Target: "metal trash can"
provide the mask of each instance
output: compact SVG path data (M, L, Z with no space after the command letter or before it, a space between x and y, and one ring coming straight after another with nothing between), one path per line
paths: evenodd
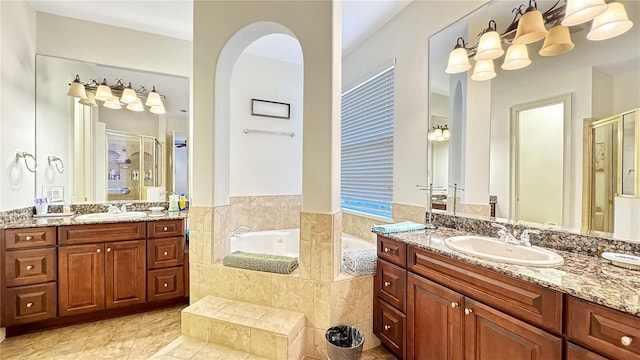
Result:
M327 343L327 354L329 360L360 360L364 341L364 334L354 327L343 325L339 325L330 328L326 331L325 336Z

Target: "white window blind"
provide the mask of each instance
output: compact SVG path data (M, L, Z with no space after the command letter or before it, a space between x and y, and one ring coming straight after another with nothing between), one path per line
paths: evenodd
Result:
M391 219L391 206L393 190L393 130L394 108L394 68L391 67L342 95L341 154L341 208Z

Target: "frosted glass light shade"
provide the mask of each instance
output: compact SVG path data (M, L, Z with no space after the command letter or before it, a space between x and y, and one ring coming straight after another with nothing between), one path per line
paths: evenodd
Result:
M145 105L148 106L159 106L163 105L160 95L156 91L154 86L152 91L148 93L147 98Z
M468 58L467 50L463 47L459 47L452 50L449 56L448 65L445 71L446 73L451 74L459 73L467 71L471 68Z
M121 109L122 107L120 102L117 96L112 96L110 99L104 102L103 106L110 109Z
M101 86L100 84L96 90L95 99L101 101L106 101L112 97L111 89L106 85L102 84Z
M565 26L572 26L581 24L591 20L604 12L608 8L604 0L567 0L567 4L565 10L565 16L561 24Z
M444 140L448 140L450 137L450 130L447 128L446 127L443 131L442 136L444 139Z
M495 77L496 75L494 68L493 61L491 60L481 60L476 62L473 73L470 78L475 81L482 81L489 80Z
M605 12L595 18L594 18L590 32L587 34L587 38L594 41L610 39L626 32L633 26L633 22L628 19L625 7L621 2L614 2L608 4Z
M152 106L149 111L152 113L161 115L166 113L164 106Z
M87 106L93 107L97 107L97 104L95 100L95 96L93 92L87 92L87 99L82 99L78 102L81 104Z
M524 68L531 64L531 60L529 58L527 45L521 44L512 44L508 49L505 58L504 62L501 67L502 69L507 70L515 70Z
M495 59L503 55L504 51L502 47L500 36L497 31L489 31L481 36L477 50L476 54L474 57L475 60L490 60Z
M121 100L123 103L128 104L134 102L137 98L137 96L134 90L130 87L124 89L122 93Z
M574 44L571 39L569 30L568 26L558 25L549 30L549 32L539 53L542 56L554 56L566 53L574 48Z
M135 100L127 105L127 109L136 112L140 112L144 111L144 108L139 98L136 98Z
M513 44L529 44L545 38L548 32L545 27L541 12L537 10L527 11L519 20L516 35L513 41Z
M77 74L74 80L70 85L67 94L69 96L76 97L82 99L87 99L87 97L84 85L80 80L79 76Z

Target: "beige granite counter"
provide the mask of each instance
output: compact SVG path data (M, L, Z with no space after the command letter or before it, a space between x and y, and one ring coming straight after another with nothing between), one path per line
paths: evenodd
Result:
M71 216L61 217L53 217L35 218L31 217L14 219L0 223L0 229L22 228L33 227L56 226L76 225L97 224L106 223L129 222L152 221L182 219L187 218L187 212L170 213L165 210L161 216L149 216L150 211L145 211L147 216L137 218L129 219L97 220L77 220L76 218L79 214Z
M444 243L444 239L451 236L470 235L466 232L442 227L435 230L423 230L410 232L387 234L380 234L389 238L452 258L495 271L499 273L563 292L570 295L640 317L640 271L627 270L613 265L607 260L594 256L552 249L551 250L564 257L564 264L552 268L532 267L499 263L465 255L449 248Z

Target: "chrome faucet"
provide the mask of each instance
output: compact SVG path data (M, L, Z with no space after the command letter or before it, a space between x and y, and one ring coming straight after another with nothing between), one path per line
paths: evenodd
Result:
M125 213L128 211L127 207L133 205L130 203L126 203L119 206L117 205L109 205L107 212L112 214Z
M495 223L490 224L494 227L499 228L498 232L498 236L500 240L506 243L527 247L531 247L532 245L530 242L530 234L537 234L541 232L537 230L526 229L522 232L519 241L505 226Z
M127 207L133 205L130 203L124 203L126 204L122 204L120 208L120 212L122 213L126 213L128 211Z
M252 230L249 227L245 226L241 226L231 231L230 236L231 237L237 236L244 232L248 232Z

